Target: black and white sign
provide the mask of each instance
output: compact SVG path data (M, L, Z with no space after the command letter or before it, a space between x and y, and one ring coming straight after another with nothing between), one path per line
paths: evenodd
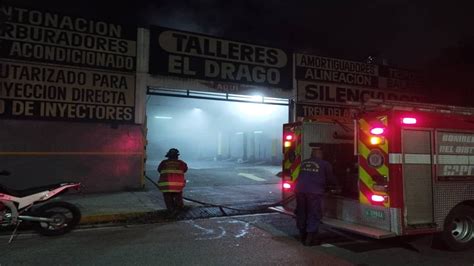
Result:
M298 81L297 87L298 93L298 102L317 104L315 103L328 104L334 104L342 106L347 105L348 102L352 102L359 103L364 102L370 99L396 100L401 101L419 101L421 100L420 96L404 93L391 91L372 89L363 88L351 86L326 83L321 83Z
M422 88L424 81L423 75L415 71L411 71L384 66L380 66L379 69L380 74L379 81L379 88L383 89L405 91L418 91Z
M134 94L135 78L133 74L121 74L105 72L92 71L84 69L67 68L56 66L46 66L0 61L0 105L4 107L0 109L0 116L13 117L23 117L49 119L73 119L119 121L132 121L134 117Z
M297 80L314 81L319 82L343 84L367 87L378 87L378 66L359 62L317 56L302 54L295 54L295 77Z
M263 86L274 87L291 90L292 85L292 71L288 53L280 49L220 39L213 37L158 27L152 27L150 34L150 74L171 75L188 78Z
M25 118L71 120L134 122L136 51L136 29L109 23L36 10L8 6L3 8L3 12L9 17L0 35L0 116L14 118Z
M438 154L437 156L438 176L443 177L442 179L457 179L474 178L474 134L464 133L442 132L438 132L437 137L437 146Z
M296 106L296 116L299 117L327 116L330 117L345 118L352 119L356 116L357 112L356 110L349 108L339 106L321 105L313 105L297 103Z

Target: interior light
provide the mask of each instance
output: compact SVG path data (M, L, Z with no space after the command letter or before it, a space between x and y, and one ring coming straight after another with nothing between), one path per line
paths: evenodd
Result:
M384 128L376 127L378 128L372 128L370 131L371 134L376 135L380 135L384 133Z
M372 195L371 198L372 201L375 202L383 202L385 201L385 197L380 195Z
M259 102L263 102L263 96L259 95L254 95L252 96L251 97L252 101Z
M417 123L417 119L412 117L406 117L402 119L402 123L404 124L408 124L410 125L415 124Z
M382 138L380 137L371 137L370 139L370 143L373 145L377 145L382 143Z
M165 119L169 120L173 118L172 117L164 116L155 116L155 119Z

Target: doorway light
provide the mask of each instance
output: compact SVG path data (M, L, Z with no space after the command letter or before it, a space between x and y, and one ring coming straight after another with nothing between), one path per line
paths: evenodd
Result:
M172 119L172 117L166 116L155 116L155 119L164 119L168 120Z

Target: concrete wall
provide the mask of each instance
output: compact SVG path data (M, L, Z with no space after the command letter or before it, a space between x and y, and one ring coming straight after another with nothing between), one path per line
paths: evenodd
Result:
M144 140L141 125L119 125L114 128L111 124L95 123L59 122L16 120L0 120L0 169L6 169L12 172L11 176L1 178L4 185L15 188L25 188L69 180L82 182L84 192L100 192L138 189L142 187L142 181L144 150Z

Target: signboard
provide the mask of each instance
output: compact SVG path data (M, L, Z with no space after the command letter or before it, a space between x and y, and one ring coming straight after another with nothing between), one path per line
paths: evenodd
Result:
M136 29L100 21L74 17L43 11L7 6L2 10L9 18L0 34L0 116L14 118L24 118L93 121L134 122L135 93L136 45Z
M346 107L326 105L316 105L300 104L296 104L296 116L299 117L325 116L337 117L342 118L347 118L351 119L355 117L358 112L354 109L348 108Z
M353 85L367 87L378 87L378 66L364 63L344 60L303 54L295 54L295 76L296 80L301 80L319 82L342 84Z
M413 94L391 91L365 88L327 83L318 83L314 82L298 81L297 85L298 97L298 102L306 103L336 104L340 106L345 106L349 102L363 103L369 99L396 100L401 101L420 101L422 97Z
M379 69L380 74L379 81L379 88L383 89L405 91L420 91L424 82L424 78L420 73L412 71L400 69L384 66L380 66Z
M459 180L474 179L474 134L469 133L437 132L437 169L438 177L442 180Z
M204 35L157 27L152 27L150 33L150 74L170 75L187 78L245 84L259 86L273 87L291 90L292 86L292 76L291 65L288 53L280 49L234 41L226 40Z
M294 63L297 94L296 113L297 117L316 116L353 117L356 112L354 108L370 99L374 99L417 102L422 101L426 98L415 93L421 86L423 79L418 73L390 67L319 56L303 54L295 54Z

